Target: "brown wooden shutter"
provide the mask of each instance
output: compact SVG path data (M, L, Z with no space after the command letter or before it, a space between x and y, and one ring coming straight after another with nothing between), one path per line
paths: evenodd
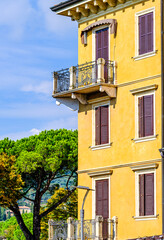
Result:
M144 15L140 16L139 17L139 54L142 54L153 51L153 12L151 12Z
M95 108L95 144L98 145L100 144L100 112L101 108L100 107L96 107L98 108Z
M154 174L152 173L150 174L145 174L145 215L154 215Z
M103 224L103 239L107 239L108 237L108 225L107 220L109 216L109 202L108 179L103 179L105 180L97 180L96 183L96 215L101 215L103 218L104 219Z
M145 187L144 181L145 183L144 178L144 174L140 174L139 177L139 214L140 216L144 216L145 210L145 202L144 198L145 192L144 193Z
M108 109L108 105L104 106L101 106L101 142L100 140L101 144L104 144L109 142L109 125L108 127L109 123L108 117L109 113L108 115L109 110Z
M154 126L153 111L153 95L146 95L148 96L144 96L144 136L149 136L154 134Z
M143 101L143 97L139 97L138 100L138 112L139 126L139 137L143 137L144 135L144 122L143 119L144 121L143 115L144 117Z

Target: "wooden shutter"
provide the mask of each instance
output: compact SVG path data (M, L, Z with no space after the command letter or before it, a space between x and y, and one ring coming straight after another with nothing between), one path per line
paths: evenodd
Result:
M151 12L147 14L147 52L149 52L153 51L153 12Z
M154 116L153 111L153 95L146 95L148 96L144 96L144 136L150 136L154 134L154 123L153 114Z
M145 187L144 181L145 183L144 178L144 174L140 174L139 177L139 214L140 216L144 216L145 209L145 205L144 200L145 202L144 198L145 192L144 193Z
M150 12L150 13L140 16L139 17L139 54L142 54L153 51L153 12Z
M101 31L97 31L96 34L96 61L97 59L102 57L102 31L100 30Z
M145 215L154 215L154 174L152 173L150 174L145 174Z
M103 211L103 180L99 181L96 181L96 215L102 215Z
M109 129L108 122L109 124L108 115L109 115L108 110L108 105L104 106L101 106L101 135L100 140L101 138L100 143L103 144L108 143L109 141Z
M108 61L108 48L109 44L108 39L108 28L107 28L100 30L96 32L96 62L98 58L104 58L106 62L104 70L104 74L105 82L108 82L108 65L107 67Z
M143 109L143 97L139 97L138 100L138 113L139 125L138 123L139 127L139 137L143 137L144 135L144 127L143 114L144 116Z
M96 109L95 107L95 144L98 145L100 144L100 113L101 107L97 107Z
M96 215L101 215L103 218L104 219L103 224L103 239L107 239L108 237L108 225L107 220L109 216L109 194L108 187L109 189L108 183L108 179L103 179L105 180L97 180L96 183Z

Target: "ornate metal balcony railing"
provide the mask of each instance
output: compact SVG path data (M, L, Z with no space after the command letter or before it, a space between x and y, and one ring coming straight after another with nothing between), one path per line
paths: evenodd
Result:
M65 68L67 69L63 69L59 71L53 73L54 75L54 80L56 77L57 81L56 92L60 92L67 91L69 90L70 82L70 73L69 68Z
M116 240L117 238L117 221L118 223L117 217L113 217L112 219L105 219L104 220L102 216L96 216L96 218L91 220L84 220L84 239L101 239ZM57 221L49 220L49 240L64 240L68 239L77 240L81 239L81 221L77 220L75 220L72 218L68 218L68 220L66 221Z
M91 61L93 62L88 62L84 64L78 65L76 67L76 87L84 86L94 83L96 83L97 71L97 62L95 61Z
M95 239L96 235L96 221L94 220L84 220L84 239ZM76 221L74 222L75 226L74 224L75 235L75 239L80 239L81 237L81 221Z
M78 65L69 69L63 69L59 71L53 73L54 77L54 93L66 91L76 88L102 82L113 84L117 83L116 82L116 62L112 61L105 61L104 59L100 58L96 61L86 62L86 63Z

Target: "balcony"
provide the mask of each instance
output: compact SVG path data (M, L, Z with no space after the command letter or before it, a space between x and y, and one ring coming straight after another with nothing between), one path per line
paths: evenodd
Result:
M117 217L113 217L112 219L105 219L104 220L102 216L96 216L96 218L94 219L88 220L84 220L83 226L84 238L85 239L89 239L93 240L100 239L117 240L117 229L118 221ZM68 218L68 220L66 221L57 221L49 220L49 240L60 240L58 239L67 240L77 240L81 239L81 221L77 220L75 220L72 218Z
M88 62L80 65L74 66L53 73L54 82L53 80L53 98L68 98L77 99L83 104L87 104L87 96L95 92L105 92L111 99L116 97L116 61L106 61L102 58L100 58L96 61Z

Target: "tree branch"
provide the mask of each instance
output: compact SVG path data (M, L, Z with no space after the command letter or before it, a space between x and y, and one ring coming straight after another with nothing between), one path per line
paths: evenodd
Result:
M75 190L75 188L71 189L73 190L69 190L67 194L56 203L48 209L42 213L40 215L40 219L44 217L49 213L59 206L61 203L66 202L69 197Z
M32 240L34 239L33 236L26 226L22 217L20 213L18 204L14 205L16 206L11 206L8 208L12 211L13 211L14 214L20 227L26 238L26 240Z
M68 185L71 178L75 172L76 168L75 167L68 179L66 184L66 188L68 191Z

